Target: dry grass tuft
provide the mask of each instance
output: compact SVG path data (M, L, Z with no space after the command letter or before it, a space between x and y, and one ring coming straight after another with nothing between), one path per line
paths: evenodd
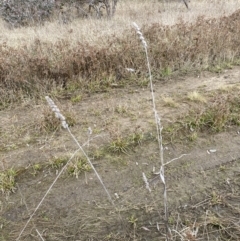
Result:
M172 97L164 96L163 95L162 99L165 105L171 107L177 107L178 106L178 102L177 104Z
M196 91L194 91L190 93L189 92L187 96L189 100L197 102L207 103L205 102L207 101L205 97L198 92Z

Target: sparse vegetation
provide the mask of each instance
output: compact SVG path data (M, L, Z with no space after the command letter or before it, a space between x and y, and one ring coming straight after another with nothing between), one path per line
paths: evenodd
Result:
M44 40L35 37L34 41L11 45L6 42L0 43L2 45L1 52L2 59L0 67L2 69L0 78L4 91L1 95L1 106L4 107L11 103L30 96L36 98L43 96L48 92L58 88L68 89L73 83L78 82L78 89L94 92L95 91L103 91L107 88L118 86L126 86L127 82L125 80L129 76L131 80L130 84L137 84L141 79L145 78L146 69L141 64L143 59L142 52L138 50L137 39L134 37L135 33L126 28L121 35L111 36L106 36L104 40L104 45L100 44L81 42L66 38L54 41ZM238 36L240 25L238 20L239 16L239 10L231 15L209 20L208 18L200 17L195 21L188 24L181 20L177 25L169 26L158 24L153 24L145 25L142 30L145 37L151 44L151 64L154 75L156 79L177 75L183 69L188 72L198 69L216 68L222 62L227 62L232 65L239 61L239 47ZM131 74L125 70L130 67L137 71L136 78L132 78ZM69 37L69 32L65 34Z
M172 142L182 140L188 137L188 140L193 141L197 139L199 133L205 133L210 134L214 133L218 133L230 129L234 126L239 126L240 121L238 116L239 110L239 96L238 98L239 92L238 90L233 90L229 93L212 93L211 97L207 99L197 93L192 94L188 95L188 98L193 101L199 103L189 108L188 113L178 117L175 122L165 126L164 133L165 140L169 140Z
M83 1L22 1L8 0L0 3L0 10L2 34L0 41L0 186L0 240L77 240L168 240L240 240L239 219L239 176L240 158L239 154L240 98L239 78L240 46L239 34L240 30L240 4L233 0L201 1L120 1L114 18L109 18L115 13L117 0L98 1L83 5ZM141 26L136 25L128 26L133 20Z

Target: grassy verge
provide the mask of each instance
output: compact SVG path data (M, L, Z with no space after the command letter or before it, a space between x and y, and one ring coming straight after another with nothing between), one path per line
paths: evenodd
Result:
M145 78L147 70L143 67L142 62L144 59L143 51L139 51L139 46L138 41L133 30L126 29L121 36L107 36L104 40L104 45L93 43L85 43L78 42L73 45L68 39L51 42L47 42L37 39L32 43L17 47L12 47L4 43L0 43L0 52L1 56L0 69L1 97L0 102L1 108L6 107L9 103L19 101L25 98L38 98L47 93L67 96L75 90L80 90L90 92L103 91L109 88L125 86L129 84L137 85L141 79ZM229 16L216 19L206 19L200 16L194 23L188 23L181 21L172 26L168 26L157 23L143 26L142 31L147 40L152 44L149 48L154 79L162 79L170 76L195 70L207 69L220 72L222 69L239 63L240 59L240 42L239 38L240 26L239 18L240 16L240 11L237 11ZM130 74L126 68L131 68L135 70L135 74Z

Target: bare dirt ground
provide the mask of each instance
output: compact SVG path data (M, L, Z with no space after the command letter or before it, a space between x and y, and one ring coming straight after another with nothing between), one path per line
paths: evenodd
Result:
M163 187L158 175L153 174L158 171L160 161L158 147L155 137L155 127L149 86L113 89L92 95L81 94L81 101L76 103L64 98L54 99L64 115L70 116L75 122L71 130L89 154L94 165L102 178L114 201L113 207L93 171L80 172L77 178L64 172L31 220L19 240L42 240L37 232L46 240L166 240L165 233L163 202ZM164 158L166 162L185 154L182 158L176 160L165 166L168 195L169 216L168 220L172 235L172 240L240 240L240 189L239 185L240 175L240 142L239 127L232 127L225 131L217 134L201 133L192 141L182 138L164 141ZM16 240L22 229L62 167L54 162L62 157L68 157L78 148L67 132L59 127L53 132L45 131L45 117L49 109L43 98L38 103L28 100L20 106L15 106L0 112L0 158L2 172L12 168L17 171L14 193L3 193L0 198L0 240ZM186 115L192 106L198 106L199 102L188 100L189 93L198 92L208 100L213 93L239 91L240 67L224 70L221 74L205 72L186 77L175 77L165 81L156 81L154 85L157 109L165 127ZM146 190L142 177L142 171L149 178L151 193ZM138 137L138 144L132 145L123 141ZM173 100L173 104L169 104L166 98ZM92 134L87 131L90 126Z

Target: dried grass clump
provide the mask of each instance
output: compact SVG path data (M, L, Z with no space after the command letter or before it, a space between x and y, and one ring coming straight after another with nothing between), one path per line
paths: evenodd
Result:
M104 40L104 45L77 43L73 46L70 41L66 40L59 41L55 43L47 42L43 42L37 39L33 44L15 48L9 46L5 43L0 45L0 92L5 93L1 98L1 102L17 101L22 96L29 96L36 97L50 91L57 86L67 89L68 85L72 82L80 82L80 88L87 90L96 83L98 87L111 86L111 83L118 84L122 81L126 81L128 76L125 68L132 68L136 70L139 78L146 77L146 67L142 67L142 63L144 58L143 53L138 49L139 45L135 37L135 32L127 30L123 36L124 37L112 36ZM189 71L193 69L205 69L215 65L228 62L233 64L239 61L240 53L240 40L239 36L240 28L240 12L239 10L228 17L222 17L218 19L204 19L204 17L199 17L196 22L188 24L181 22L172 26L166 26L159 24L155 24L143 26L142 31L145 37L152 44L149 48L152 70L156 78L162 78L164 70L171 69L172 74L179 73L180 70ZM138 80L131 79L131 83L138 83Z

